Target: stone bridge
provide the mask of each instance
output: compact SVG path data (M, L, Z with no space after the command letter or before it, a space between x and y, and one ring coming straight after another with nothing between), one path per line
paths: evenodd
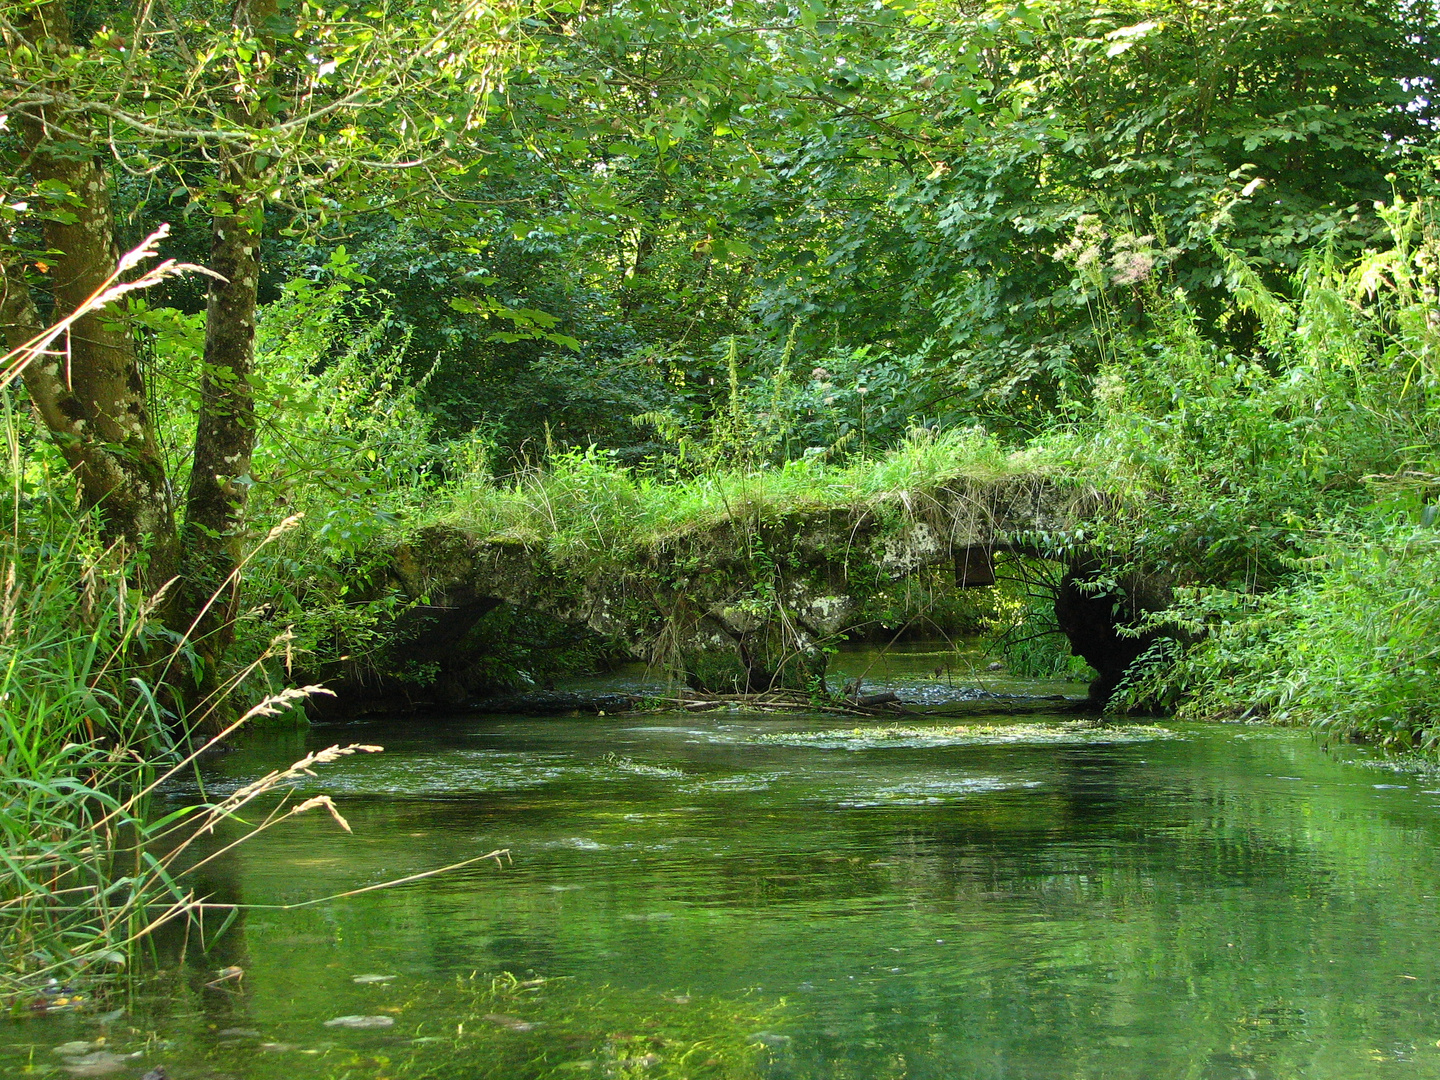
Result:
M929 492L892 493L856 506L736 514L617 552L552 557L539 543L473 535L456 526L436 525L422 530L392 552L387 583L410 600L401 637L404 659L434 674L423 693L360 667L316 673L339 692L338 704L394 707L408 700L462 701L473 688L477 656L466 638L483 617L504 602L599 633L636 658L671 671L695 687L721 692L759 691L780 685L805 686L824 676L827 647L853 628L866 599L926 568L945 567L959 589L994 584L993 555L1008 550L1065 560L1067 570L1056 603L1057 620L1078 653L1100 672L1091 696L1102 702L1148 641L1119 635L1115 628L1147 591L1136 583L1126 595L1096 594L1082 585L1098 566L1093 553L1073 551L1072 529L1099 505L1094 490L1024 475L992 480L956 480Z

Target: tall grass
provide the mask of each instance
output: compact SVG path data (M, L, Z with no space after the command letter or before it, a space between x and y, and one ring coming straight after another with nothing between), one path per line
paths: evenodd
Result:
M1209 639L1169 677L1192 691L1182 711L1194 719L1252 717L1311 726L1336 737L1361 739L1399 750L1440 751L1440 532L1432 525L1400 521L1365 527L1335 528L1292 584L1236 610L1234 618L1214 623Z
M144 780L144 761L164 753L169 740L159 703L138 684L127 685L121 673L131 647L144 637L147 614L111 564L117 560L85 548L81 528L27 544L10 536L0 562L5 581L0 620L0 817L2 872L0 876L0 944L12 977L48 972L58 966L84 967L113 952L116 904L123 904L126 888L106 888L115 877L114 853L118 848L117 802Z
M53 504L25 507L11 505L11 534L0 543L0 895L0 997L45 1006L44 987L117 969L130 961L134 945L168 922L198 914L204 902L190 893L185 875L200 864L191 851L194 838L285 781L280 773L224 802L195 805L164 817L154 818L151 796L160 782L194 765L201 753L245 724L288 707L319 688L310 687L269 696L201 746L182 745L187 720L170 708L158 678L183 660L186 642L161 629L153 618L160 599L132 589L124 552L100 546L90 518L56 515ZM273 810L260 827L319 805L334 810L324 799ZM267 657L263 656L226 685L231 692ZM348 752L335 749L326 761Z
M187 742L268 658L284 636L227 680L211 698L184 706L168 689L185 683L190 653L187 635L170 632L156 617L166 588L148 596L133 586L139 552L102 544L95 514L75 512L74 479L51 444L16 416L9 388L30 362L47 354L75 317L186 268L168 260L133 281L119 284L119 276L153 254L163 229L123 259L117 272L76 312L0 360L0 516L0 767L0 1003L46 1009L65 1003L72 983L126 967L139 943L168 922L201 914L208 905L186 885L186 875L214 856L195 854L195 840L302 771L368 747L332 748L265 777L222 802L196 805L156 819L151 798L161 783L197 763L200 755L247 723L291 706L320 688L289 689L263 699L200 747ZM323 806L345 825L328 800L322 797L291 805L281 797L250 835L298 813Z

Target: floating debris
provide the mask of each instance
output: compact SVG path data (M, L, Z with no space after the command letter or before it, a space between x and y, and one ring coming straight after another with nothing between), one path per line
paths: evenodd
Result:
M51 984L39 990L37 997L28 1003L28 1007L32 1012L43 1013L75 1010L89 1004L88 999L70 988L59 984L57 980L52 979Z
M325 1021L324 1025L328 1027L341 1027L355 1029L370 1029L387 1028L394 1025L395 1021L393 1017L380 1015L349 1015L338 1017Z
M231 981L240 982L246 973L242 967L232 965L221 969L216 973L217 977L204 985L208 988L214 988Z

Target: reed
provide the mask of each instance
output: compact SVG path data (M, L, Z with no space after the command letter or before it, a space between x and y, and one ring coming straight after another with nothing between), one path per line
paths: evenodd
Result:
M12 532L0 542L0 843L0 997L45 1008L55 999L48 988L123 968L131 961L134 946L166 923L195 915L204 905L186 884L186 875L206 860L193 852L195 839L315 766L379 747L334 747L267 776L232 796L155 817L152 797L160 785L193 766L205 752L256 718L273 715L322 690L310 686L268 695L202 744L186 743L187 720L169 708L156 676L183 663L187 640L170 635L152 619L161 597L140 595L131 586L122 552L97 545L89 519L25 513L12 509ZM293 805L282 795L245 838L298 813L323 807L345 825L328 799L319 796ZM223 687L230 695L285 645L284 635ZM202 717L220 702L201 702Z
M63 353L64 334L78 316L191 267L168 260L129 282L119 278L154 253L163 230L122 259L116 273L77 311L0 359L0 508L6 523L0 539L0 999L13 1007L52 1008L68 1002L70 986L127 968L138 944L170 921L195 916L207 906L187 885L187 874L204 862L193 841L311 767L378 746L334 747L263 778L227 800L196 805L156 818L152 797L160 784L195 765L203 753L247 723L289 708L321 688L290 689L265 697L200 746L188 737L223 716L249 678L288 644L284 633L204 700L183 707L169 689L185 680L191 655L189 634L169 631L157 617L168 586L148 595L134 587L139 552L102 544L96 515L74 512L73 479L54 449L15 414L10 388L29 363ZM296 814L323 807L348 828L324 796L296 804L281 794L248 837ZM292 518L271 531L262 548L296 524Z

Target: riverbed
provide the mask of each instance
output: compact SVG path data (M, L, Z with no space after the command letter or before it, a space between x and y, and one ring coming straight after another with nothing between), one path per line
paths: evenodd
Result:
M560 718L460 717L344 725L260 738L208 765L202 786L217 794L333 742L382 744L385 752L344 759L295 792L330 794L354 831L345 834L322 810L292 821L213 864L200 886L216 900L250 905L227 931L203 943L193 934L182 963L169 939L155 961L165 972L114 1008L8 1022L0 1026L0 1066L12 1074L139 1076L160 1065L172 1080L451 1077L718 1077L946 1080L1101 1080L1440 1077L1440 859L1440 778L1391 768L1354 749L1325 749L1308 733L1254 725L1188 726L1159 720L1103 725L1031 702L1009 715L998 697L978 714L888 720L722 713ZM867 686L907 686L957 701L978 694L1078 690L934 669L921 649L908 662L868 667ZM292 910L279 908L416 874L493 851L506 853L441 876ZM176 806L196 794L182 785L168 794Z

